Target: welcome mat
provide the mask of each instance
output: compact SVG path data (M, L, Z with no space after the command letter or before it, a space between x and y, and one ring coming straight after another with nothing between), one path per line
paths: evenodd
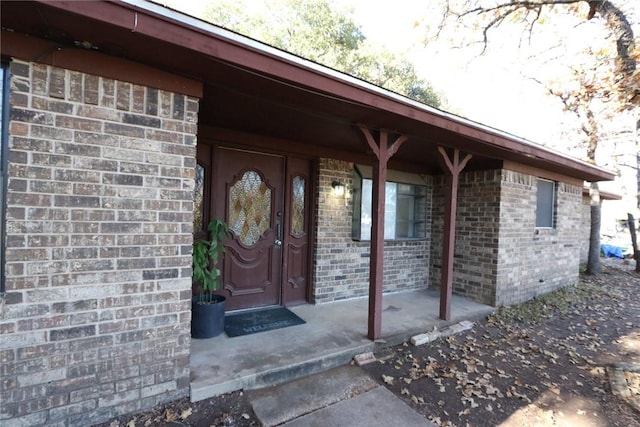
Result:
M289 310L283 307L264 309L254 311L229 315L225 317L225 332L229 337L233 337L268 331L306 323L306 322Z

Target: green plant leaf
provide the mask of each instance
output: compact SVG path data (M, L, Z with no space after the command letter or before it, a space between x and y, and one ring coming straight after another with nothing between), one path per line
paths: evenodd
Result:
M221 288L221 280L222 270L216 267L221 258L221 254L225 253L224 239L231 235L228 225L223 220L215 219L208 224L209 240L201 239L196 240L193 244L193 274L192 278L194 282L200 289L201 299L208 300L212 298L213 293Z

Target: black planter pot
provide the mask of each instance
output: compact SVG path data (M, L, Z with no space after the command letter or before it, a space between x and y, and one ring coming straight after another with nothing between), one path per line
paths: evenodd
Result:
M192 309L191 334L192 338L202 339L215 337L224 331L225 303L225 296L213 295L211 303L200 303L200 296L194 296L192 299Z

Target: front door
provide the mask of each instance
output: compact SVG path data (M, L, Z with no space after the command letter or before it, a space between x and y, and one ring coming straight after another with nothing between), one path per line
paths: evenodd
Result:
M216 175L214 181L214 193L217 203L214 207L215 216L226 220L232 232L232 236L228 241L223 267L224 294L227 298L226 309L231 310L282 304L281 282L283 255L282 245L284 221L284 185L285 157L223 147L219 147L214 155Z

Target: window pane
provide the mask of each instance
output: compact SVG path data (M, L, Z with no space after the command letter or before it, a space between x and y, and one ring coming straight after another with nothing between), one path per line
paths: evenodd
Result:
M413 233L412 237L417 238L426 238L427 218L427 192L426 187L422 186L415 186L416 196L414 200L414 210L415 214L414 219L414 226Z
M396 237L401 238L406 238L415 237L413 234L413 229L415 210L415 198L412 196L404 194L398 196L397 210L396 212L397 216L396 229Z
M248 171L243 174L242 178L231 186L229 196L228 214L229 222L229 227L238 237L240 242L247 246L254 246L266 230L268 229L271 222L271 208L272 204L271 195L271 190L256 171Z
M372 180L368 179L363 179L362 186L361 215L361 229L360 234L362 240L371 240L372 210Z
M426 238L426 211L427 205L426 200L427 188L423 186L390 182L387 182L385 188L385 221L384 238L388 240L410 238ZM353 233L353 239L371 240L372 214L372 179L362 179L362 188L359 192L361 196L354 197L354 203L358 203L354 208L354 228L358 220L360 235ZM354 177L354 189L358 189L359 181L357 173Z
M536 223L536 227L553 228L554 195L555 186L554 182L545 180L538 180L537 185Z
M385 214L384 237L386 239L396 239L396 217L397 195L397 184L387 182L385 188Z
M398 193L407 194L412 194L413 192L413 185L407 184L397 184L398 189Z
M194 191L194 221L193 226L194 234L204 230L203 218L204 198L204 189L205 169L202 165L198 164L196 166L195 186Z
M299 176L295 176L292 185L292 202L291 225L291 233L295 236L302 236L305 232L305 179Z
M352 238L356 240L362 240L361 231L361 220L362 198L362 177L359 172L357 168L354 168L353 178L352 195L353 206L352 225Z

